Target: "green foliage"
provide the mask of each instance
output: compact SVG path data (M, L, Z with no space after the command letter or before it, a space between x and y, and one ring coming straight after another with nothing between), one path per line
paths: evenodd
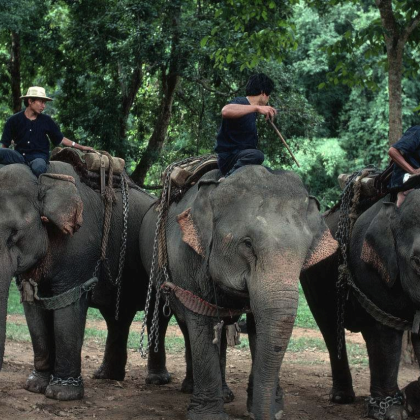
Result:
M202 39L201 46L208 47L210 55L220 69L227 68L232 63L240 64L240 70L255 68L262 60L280 60L288 50L297 47L294 32L294 27L286 20L292 12L292 5L299 1L272 0L267 2L260 0L224 0L217 3L214 13L214 25L211 33Z

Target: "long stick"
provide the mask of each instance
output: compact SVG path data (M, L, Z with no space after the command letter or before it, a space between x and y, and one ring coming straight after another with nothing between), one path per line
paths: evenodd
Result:
M289 153L297 165L299 168L300 166L297 160L290 149L280 132L271 120L270 117L268 120L276 132L287 149Z

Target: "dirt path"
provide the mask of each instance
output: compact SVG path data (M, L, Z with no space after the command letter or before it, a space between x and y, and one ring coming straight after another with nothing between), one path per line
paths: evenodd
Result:
M30 393L21 388L31 370L33 354L30 343L9 342L6 346L5 363L0 374L0 420L37 420L56 419L62 417L70 419L90 418L124 420L138 419L147 420L180 420L185 418L189 397L179 391L184 374L185 366L183 355L179 353L169 354L168 359L168 368L172 374L173 382L166 386L146 386L144 382L146 371L146 362L142 360L138 352L130 351L128 360L126 380L122 382L91 379L92 374L101 362L103 351L94 341L86 342L83 351L83 374L85 381L85 399L81 401L61 402L47 399L42 395ZM362 418L364 414L364 398L368 395L369 379L367 366L358 365L352 369L355 388L357 396L356 403L349 406L339 406L329 403L328 398L331 382L328 357L326 353L308 349L297 353L288 352L283 363L282 374L282 385L285 392L285 411L283 419L292 420L331 420L342 419L353 420ZM250 357L248 349L229 349L227 368L228 382L236 396L235 401L225 406L232 420L249 418L246 412L246 386L250 365ZM410 367L402 367L400 371L400 385L403 386L419 377L418 369ZM296 328L293 333L295 338L303 337L320 338L320 334L316 331ZM88 326L100 329L106 328L103 321L90 321ZM364 343L359 334L350 334L348 341L356 343ZM24 322L24 317L15 316L8 318L15 323ZM170 327L169 335L180 335L177 327ZM136 330L140 325L133 325Z

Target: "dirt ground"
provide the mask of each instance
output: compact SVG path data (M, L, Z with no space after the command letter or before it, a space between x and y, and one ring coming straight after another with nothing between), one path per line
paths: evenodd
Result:
M165 386L155 386L145 385L146 363L136 351L130 351L125 381L93 380L92 375L101 362L103 349L92 341L85 343L83 351L83 375L85 382L85 397L82 401L61 402L48 399L43 395L29 393L22 388L32 366L32 351L30 343L21 343L8 341L6 346L5 361L0 376L0 420L37 420L56 419L62 417L70 419L90 418L124 420L140 419L145 420L172 420L185 419L189 396L180 392L180 387L184 376L185 366L183 353L168 354L168 369L172 375L172 383ZM356 365L352 369L354 385L357 398L355 404L345 406L333 405L328 401L331 379L327 354L309 349L298 353L287 352L282 368L281 378L285 396L285 411L282 419L293 420L323 420L344 419L351 420L363 418L365 413L364 402L369 390L369 375L367 366ZM246 408L246 387L250 364L250 355L247 349L229 349L227 367L228 382L235 395L235 400L224 407L232 420L249 419ZM417 367L401 366L399 381L401 387L418 378L419 374ZM317 331L296 328L293 333L295 338L302 337L321 337ZM348 334L347 341L364 343L359 334ZM170 327L169 334L179 335L178 327ZM104 328L100 322L94 322L94 328Z

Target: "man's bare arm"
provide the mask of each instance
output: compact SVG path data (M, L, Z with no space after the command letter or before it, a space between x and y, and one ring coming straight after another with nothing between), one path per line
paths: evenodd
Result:
M65 137L63 137L61 144L62 144L65 146L71 147L84 151L93 151L95 150L91 147L87 146L83 146Z
M399 150L393 147L391 147L388 152L388 153L392 160L406 172L410 174L420 174L420 169L415 169L405 160L403 156Z
M227 104L223 107L222 112L222 117L226 119L232 119L239 118L245 115L256 112L260 114L265 115L266 119L273 119L277 113L276 109L270 106L256 105Z

